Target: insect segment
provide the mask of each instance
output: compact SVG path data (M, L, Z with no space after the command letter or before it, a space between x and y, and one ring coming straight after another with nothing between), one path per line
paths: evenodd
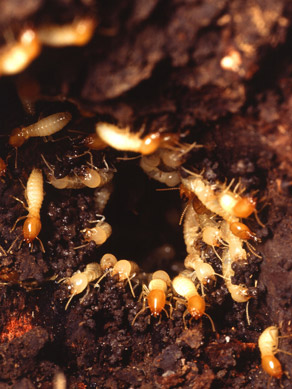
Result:
M109 182L102 187L96 188L94 192L94 199L95 207L96 211L100 214L102 214L106 206L113 191L113 186L111 182Z
M88 242L93 241L97 244L95 245L101 245L106 242L106 241L110 236L112 232L112 228L110 224L102 220L97 223L95 227L91 228L86 228L81 231L84 235L84 239Z
M135 298L135 294L131 283L131 279L139 272L139 267L135 262L126 260L123 259L116 262L116 263L113 267L111 273L112 276L118 275L119 282L127 280L129 284L130 289L133 296Z
M161 136L159 132L153 133L141 138L141 133L131 133L129 128L121 129L115 125L103 122L96 123L96 131L99 137L109 146L115 149L125 151L131 151L140 153L144 155L150 154L157 150L160 145L161 141Z
M44 118L33 124L26 127L19 128L15 128L12 132L9 139L9 144L14 147L18 147L22 146L24 142L28 139L32 137L42 137L51 135L59 131L66 126L69 121L71 120L72 116L69 112L60 112L62 113L57 113Z
M149 177L166 184L167 186L171 187L175 186L180 183L181 179L178 169L185 161L186 154L193 148L197 145L194 143L190 145L188 144L179 144L177 141L177 146L175 147L170 144L165 144L165 148L162 146L165 142L161 142L160 148L154 153L150 155L143 155L140 161L140 166L145 172ZM169 142L175 142L170 140L173 138L170 138Z
M170 317L172 312L172 307L171 303L166 300L168 296L167 293L171 283L170 277L164 270L159 270L154 272L148 285L148 288L144 283L142 290L139 300L143 297L143 306L141 310L136 314L132 322L132 326L134 324L138 316L146 310L149 309L152 316L156 317L160 315L163 310L169 318L167 311L165 309L165 304L170 304ZM146 307L146 299L148 304Z
M74 20L72 23L63 25L45 25L38 28L37 33L39 38L41 42L45 45L56 47L73 46L81 46L85 45L89 42L92 37L94 30L96 26L96 21L92 18L87 17Z
M37 35L35 31L28 28L22 31L17 41L9 43L0 49L0 75L10 75L18 73L25 69L39 54L41 50L41 45Z
M35 104L40 95L40 85L35 78L27 76L28 75L20 75L16 80L16 84L17 92L23 107L26 112L30 115L34 115L35 113Z
M263 331L258 340L258 345L260 350L261 356L261 362L263 370L272 377L279 379L282 377L283 373L282 367L280 362L275 356L276 353L280 351L286 354L291 355L291 353L284 351L278 349L278 339L279 337L278 332L278 328L275 326L270 326Z
M11 231L13 231L19 221L26 218L26 219L23 225L23 235L24 241L30 244L36 239L39 241L43 252L45 251L42 243L38 236L41 230L40 211L44 196L43 187L43 178L42 171L38 169L33 169L29 177L27 182L27 186L25 192L25 197L27 201L27 205L28 215L20 217L17 219L12 228ZM18 236L13 242L8 250L9 253L15 243L19 238ZM23 201L16 198L15 199L20 202L25 206Z
M221 206L219 202L217 193L214 190L218 187L215 185L211 185L199 175L192 173L192 175L186 178L182 178L182 183L185 188L190 191L194 193L207 209L220 216L225 220L231 223L237 222L239 221L238 217L232 215Z
M94 134L90 134L83 139L82 143L87 147L90 149L95 150L101 150L107 147L109 145L103 141L101 139L96 133L92 133Z
M197 320L204 315L208 317L212 325L213 332L215 329L214 324L209 315L205 313L205 300L199 295L196 287L193 281L189 278L183 275L179 275L172 280L172 286L174 290L178 295L183 297L185 300L179 298L175 298L177 301L187 305L187 309L183 315L183 319L185 328L187 328L185 320L185 317L189 312L193 319L194 318Z
M84 172L79 175L71 174L59 179L55 178L54 174L54 170L50 164L46 160L42 154L41 156L49 171L47 174L48 182L52 185L57 189L78 189L86 187L93 188L101 187L111 181L113 177L113 171L106 168L105 169L101 169L86 167Z
M225 281L226 286L230 293L233 300L240 303L243 302L247 302L251 297L247 286L243 285L238 285L232 284L231 279L234 274L232 267L233 262L240 260L244 260L247 258L247 254L245 250L242 246L243 243L242 240L233 234L227 222L223 221L221 225L222 239L228 244L228 248L223 251L222 260L222 270Z
M71 293L71 296L68 301L65 307L66 311L70 303L74 296L83 292L88 287L88 291L81 301L82 302L89 290L89 283L97 279L101 274L101 266L97 263L90 263L86 265L86 266L83 272L79 271L75 272L70 278L61 279L59 282L66 282Z

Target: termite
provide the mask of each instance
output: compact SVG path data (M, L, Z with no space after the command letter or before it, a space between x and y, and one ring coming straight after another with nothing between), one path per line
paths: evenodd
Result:
M99 169L86 167L84 172L79 175L71 174L59 179L55 178L53 167L46 161L45 157L41 154L42 159L48 168L49 172L47 176L49 183L57 189L80 189L85 187L94 188L100 187L104 185L110 181L113 177L113 171L108 169Z
M75 272L69 279L69 277L62 279L58 282L66 282L71 293L71 296L68 301L65 307L66 311L70 303L74 296L83 292L87 288L89 287L89 283L97 279L101 274L101 266L97 263L90 263L86 265L86 266L83 272L79 271ZM84 299L86 295L82 298Z
M18 147L22 146L24 142L28 139L32 137L42 137L51 135L59 131L66 126L69 121L71 120L72 116L69 112L60 112L62 113L57 113L44 118L35 123L30 125L26 127L19 128L15 128L12 132L9 139L9 144L13 147Z
M110 236L112 232L112 228L111 225L104 221L104 216L102 219L98 221L96 225L92 228L86 228L80 231L83 233L84 239L87 243L93 241L99 246L106 242L107 240ZM87 245L84 245L76 247L73 249L78 249L86 246ZM95 222L97 221L93 221L91 222Z
M179 275L174 278L172 282L172 286L174 290L178 295L183 297L185 300L178 298L176 298L177 301L187 305L187 309L183 315L184 326L186 327L185 316L189 313L196 321L204 315L208 317L211 323L213 331L215 332L214 324L212 320L209 315L205 311L205 305L206 307L205 301L198 293L197 289L195 285L191 279L183 275Z
M195 271L196 276L201 283L201 284L205 285L210 283L216 280L214 268L209 264L203 261L197 253L196 251L193 251L186 257L184 261L184 265L187 269L191 269Z
M100 214L102 214L108 202L113 191L113 186L111 182L109 182L103 186L95 189L94 194L94 200L96 211Z
M279 332L277 326L270 326L265 329L260 336L258 340L258 345L260 350L261 356L261 362L263 370L272 377L279 379L282 377L283 373L282 367L280 362L275 356L276 353L280 352L284 353L288 355L292 355L290 352L285 351L278 348L278 341L280 337L290 337L290 335L284 336L279 336Z
M9 43L0 49L0 75L10 75L18 73L25 69L39 54L41 50L41 45L37 35L35 31L29 28L22 31L17 41Z
M168 318L169 316L165 308L165 304L170 304L170 315L171 317L172 307L171 303L166 300L168 296L167 293L171 283L170 277L164 270L159 270L154 272L148 285L148 288L144 283L141 295L139 301L143 296L143 306L141 310L136 314L132 322L133 326L138 316L146 310L149 309L152 316L156 317L160 315L163 310L166 314ZM148 306L146 306L146 301L147 299Z
M221 206L225 211L234 216L240 218L245 218L249 217L253 212L257 221L262 227L265 227L263 223L259 219L256 208L256 200L252 196L248 196L242 197L238 194L235 193L239 184L237 184L235 188L234 193L229 190L229 189L233 182L233 179L228 187L223 190L219 195L219 202Z
M135 298L135 294L131 283L131 279L139 272L139 267L135 262L126 260L122 259L124 260L119 260L113 267L111 273L112 276L118 275L118 277L119 281L123 281L127 280L129 284L130 289L133 296Z
M232 215L223 208L220 204L218 200L218 196L215 192L216 186L214 187L207 182L199 175L192 173L192 175L186 178L182 178L182 183L184 187L194 193L207 209L220 216L225 220L231 223L239 221L238 217Z
M17 223L22 219L26 218L23 227L23 237L25 242L31 244L35 238L40 242L43 252L44 250L42 243L38 237L41 230L40 211L44 196L43 187L43 178L42 171L34 168L31 173L28 179L26 188L25 192L25 196L27 204L28 215L18 218L13 226L12 231L13 231ZM17 238L10 247L8 251L9 252L18 238ZM14 198L18 201L25 205L20 199Z
M81 46L85 45L89 42L93 35L94 30L96 26L96 21L92 18L87 17L74 20L72 23L63 25L45 25L38 28L37 33L39 38L41 42L45 45L56 47L73 46Z
M140 153L144 155L150 154L157 150L160 145L161 141L161 136L159 132L156 132L148 135L143 138L140 137L142 133L131 133L129 128L121 129L113 124L102 122L96 123L96 131L99 137L108 145L115 149L125 151L131 151Z
M102 150L107 147L107 144L103 141L100 138L96 133L95 133L87 135L83 140L82 143L83 144L90 149L95 150Z

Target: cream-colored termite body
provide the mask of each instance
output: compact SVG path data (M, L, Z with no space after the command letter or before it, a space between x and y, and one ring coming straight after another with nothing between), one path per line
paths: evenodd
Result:
M43 176L41 170L37 169L33 169L31 173L27 182L27 188L26 186L25 196L27 200L28 208L28 214L25 222L23 226L23 230L24 240L30 244L38 235L41 229L40 211L44 196L43 187Z
M174 290L178 295L183 297L186 301L187 309L183 316L184 324L186 328L185 317L189 312L192 318L198 319L202 317L205 313L205 302L203 298L199 295L196 287L193 281L189 278L183 275L179 275L172 280L172 286ZM178 299L176 299L181 302L185 301Z
M19 147L28 139L32 137L40 137L49 136L59 131L66 126L69 121L71 120L72 116L69 112L60 112L62 113L57 113L44 118L33 124L26 127L21 128L17 128L13 130L9 139L9 144L14 147Z
M37 35L35 31L29 28L22 31L18 39L14 42L9 43L0 49L0 75L10 75L18 73L25 69L39 54L41 50L41 45Z
M135 294L131 283L131 279L139 272L139 267L135 262L126 260L120 260L115 263L115 264L112 269L111 274L113 276L118 275L119 282L120 281L128 281L131 292L134 298Z
M92 36L96 25L96 21L92 18L87 17L74 20L72 23L63 25L45 25L38 28L37 33L39 38L41 42L45 45L56 47L73 46L82 46L88 43Z
M207 208L214 213L222 217L222 218L230 223L237 222L239 221L238 217L233 216L230 213L223 209L218 200L218 195L215 193L216 185L214 187L207 182L199 175L193 175L186 178L182 178L182 182L183 186L195 194L202 203Z
M197 241L201 235L201 227L199 222L201 215L197 215L192 206L189 206L186 212L184 220L184 238L188 255L185 259L184 264L186 268L194 270L199 281L203 284L205 284L215 280L215 274L214 270L210 264L204 262L201 258L200 252L194 247Z
M101 245L107 241L107 240L110 236L112 232L112 228L111 225L106 222L102 221L99 221L94 228L87 228L81 231L84 234L84 238L86 242L94 241L97 245Z
M59 179L55 178L54 174L52 172L48 174L48 179L50 184L54 186L57 189L80 189L85 187L94 188L100 187L104 185L110 181L113 177L113 172L106 169L100 169L98 170L90 168L87 168L84 174L77 175L73 174L69 175Z
M180 183L180 176L179 172L175 170L167 171L161 170L160 166L160 159L159 152L157 151L150 155L143 155L140 161L140 166L149 177L167 185L167 186L171 187L175 186Z
M66 278L59 281L60 282L66 282L71 293L71 296L68 301L65 307L66 311L70 303L74 296L83 292L89 285L89 283L95 280L99 277L101 276L101 268L99 264L97 263L89 263L85 268L83 272L78 271L73 274L70 278Z
M115 149L123 151L131 151L140 153L145 155L153 153L160 145L161 138L159 133L154 133L142 138L140 133L131 133L129 128L121 129L115 125L103 122L96 123L96 131L99 137L108 145Z
M281 365L278 359L274 356L278 351L278 328L275 326L271 326L266 328L260 336L258 340L258 345L260 350L263 370L273 377L280 379L283 373Z

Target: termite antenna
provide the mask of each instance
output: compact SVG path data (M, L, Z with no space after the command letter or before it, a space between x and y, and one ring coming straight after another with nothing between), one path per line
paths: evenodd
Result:
M182 213L179 221L179 225L182 225L183 220L186 213L189 207L189 202L185 207Z
M143 300L143 306L141 310L136 314L131 324L133 326L138 316L144 312L148 309L150 309L150 307L149 306L145 306L145 300Z
M44 254L45 252L44 246L41 240L38 236L34 237L37 239L40 245L41 249L41 250Z
M209 320L211 324L212 330L214 332L216 332L216 329L213 321L210 315L205 312L204 313L203 315L207 316L207 317Z
M7 256L7 254L4 248L0 245L0 251L2 251L3 255L6 256ZM1 253L1 255L2 255L2 254Z
M251 324L250 318L249 316L249 312L248 307L249 309L249 304L250 300L248 300L246 306L246 317L248 325L249 327Z
M47 167L50 171L53 176L54 176L54 171L52 167L46 160L43 154L41 154L41 159L42 157L43 161Z
M12 243L7 251L9 253L11 253L11 251L15 244L19 239L21 235L19 235Z

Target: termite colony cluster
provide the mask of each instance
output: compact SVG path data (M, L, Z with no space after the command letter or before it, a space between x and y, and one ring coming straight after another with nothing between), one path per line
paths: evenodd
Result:
M64 292L61 299L63 311L70 311L71 305L78 307L92 297L102 298L102 288L107 279L123 287L128 286L135 302L135 306L128 321L133 331L145 328L152 317L167 321L180 319L185 328L191 327L191 319L199 320L206 315L210 321L212 330L216 333L216 322L205 310L219 309L226 296L230 296L241 315L244 311L246 323L250 323L248 304L258 294L256 275L261 258L255 246L261 240L243 220L253 216L253 225L264 227L257 214L255 193L247 194L240 180L223 183L213 179L209 180L205 172L184 167L200 147L194 142L182 142L179 134L166 132L162 130L146 134L142 131L134 133L128 128L122 129L103 118L96 123L96 117L72 106L71 102L64 102L65 112L55 113L55 100L40 95L38 85L33 80L19 77L16 82L16 88L24 109L30 117L28 126L16 127L11 133L4 149L7 157L0 158L0 174L2 203L4 208L6 191L13 191L13 212L8 212L1 222L1 240L0 253L5 272L0 273L1 281L29 288L34 286L29 273L22 275L18 260L19 252L24 250L37 282L49 281ZM162 269L149 273L144 272L138 264L130 260L117 258L111 251L115 251L110 244L110 238L116 232L105 216L114 188L114 179L119 168L119 163L127 164L132 157L127 156L129 152L138 154L136 162L150 179L165 185L165 189L178 189L181 197L187 200L180 219L186 252L184 263L175 269L170 266L171 274ZM95 25L92 19L85 19L64 27L59 31L56 26L25 32L19 41L4 48L0 56L0 74L12 74L19 72L38 55L42 44L55 46L72 44L83 45L91 38ZM278 379L282 377L283 370L275 355L278 351L278 328L269 326L258 339L263 368L269 375ZM36 114L37 96L51 106L48 113L32 124L31 117ZM23 64L15 63L14 57L23 51ZM39 269L45 269L49 275L46 279ZM11 218L16 212L20 215L15 221ZM21 219L25 219L22 228L17 224ZM10 269L15 260L17 271ZM75 295L81 295L80 299L73 302ZM57 226L58 230L52 230L52 225ZM42 209L44 203L47 215ZM70 204L70 212L65 211ZM23 215L24 207L28 212Z
M142 306L137 305L135 313L129 323L135 329L140 319L147 314L149 323L151 315L162 320L163 311L167 320L175 320L177 309L185 308L181 317L185 328L189 327L186 317L198 320L204 315L209 318L212 330L216 332L216 324L205 311L207 306L217 300L213 297L220 289L227 290L235 303L245 304L257 294L256 279L249 276L249 286L234 277L236 269L253 261L258 262L260 257L255 248L249 241L256 243L260 240L242 220L255 215L254 223L262 224L257 215L254 195L246 195L240 183L209 182L204 176L204 172L195 173L182 166L198 146L194 144L181 143L178 135L158 131L144 136L105 122L98 122L95 126L96 132L85 135L71 127L72 113L62 112L47 116L28 126L14 129L9 137L9 152L5 161L1 159L1 184L6 184L18 174L20 166L25 163L22 156L22 148L28 147L31 138L36 138L33 169L29 172L22 173L14 198L17 209L26 208L28 213L17 219L2 240L8 244L1 245L1 256L4 262L17 254L23 245L30 253L42 251L56 267L64 269L52 279L58 285L70 295L63 309L67 310L76 294L83 297L74 303L80 306L92 290L100 290L105 279L111 277L124 287L128 284L133 297L139 296ZM107 244L112 233L112 227L105 218L104 211L113 191L114 186L112 181L118 169L118 158L124 159L127 164L127 158L118 156L121 151L139 153L139 165L149 177L162 183L171 189L179 189L180 193L187 201L180 218L187 255L178 275L172 278L165 270L157 270L151 274L143 272L137 263L124 259L118 260L114 254L108 253L101 256L96 248ZM65 225L58 232L50 231L47 243L41 233L42 224L48 225L42 210L42 205L46 200L46 193L53 193L53 197L58 199L58 191L67 189L71 200L76 190L76 206L88 210L76 224L73 230L66 229L66 215L63 220ZM282 371L278 365L271 367L276 359L277 345L268 353L260 337L260 348L263 358L263 367L272 377L281 378ZM63 212L61 208L67 205L66 201L58 207L50 203L46 205L49 217L53 220ZM61 242L66 239L76 245L67 247L68 262L71 268L66 268L66 258L59 258L60 253L64 253ZM80 188L87 191L92 209L78 195ZM54 147L56 151L55 160L50 159L48 149ZM67 125L67 133L58 133L59 137L54 140L51 136L62 130ZM63 156L61 151L65 143L72 146ZM21 233L16 226L21 219L25 219ZM246 321L250 320L246 304ZM24 286L20 278L15 277L17 281ZM96 255L100 256L100 260L96 261ZM25 184L23 177L28 177ZM50 137L44 140L40 137Z

